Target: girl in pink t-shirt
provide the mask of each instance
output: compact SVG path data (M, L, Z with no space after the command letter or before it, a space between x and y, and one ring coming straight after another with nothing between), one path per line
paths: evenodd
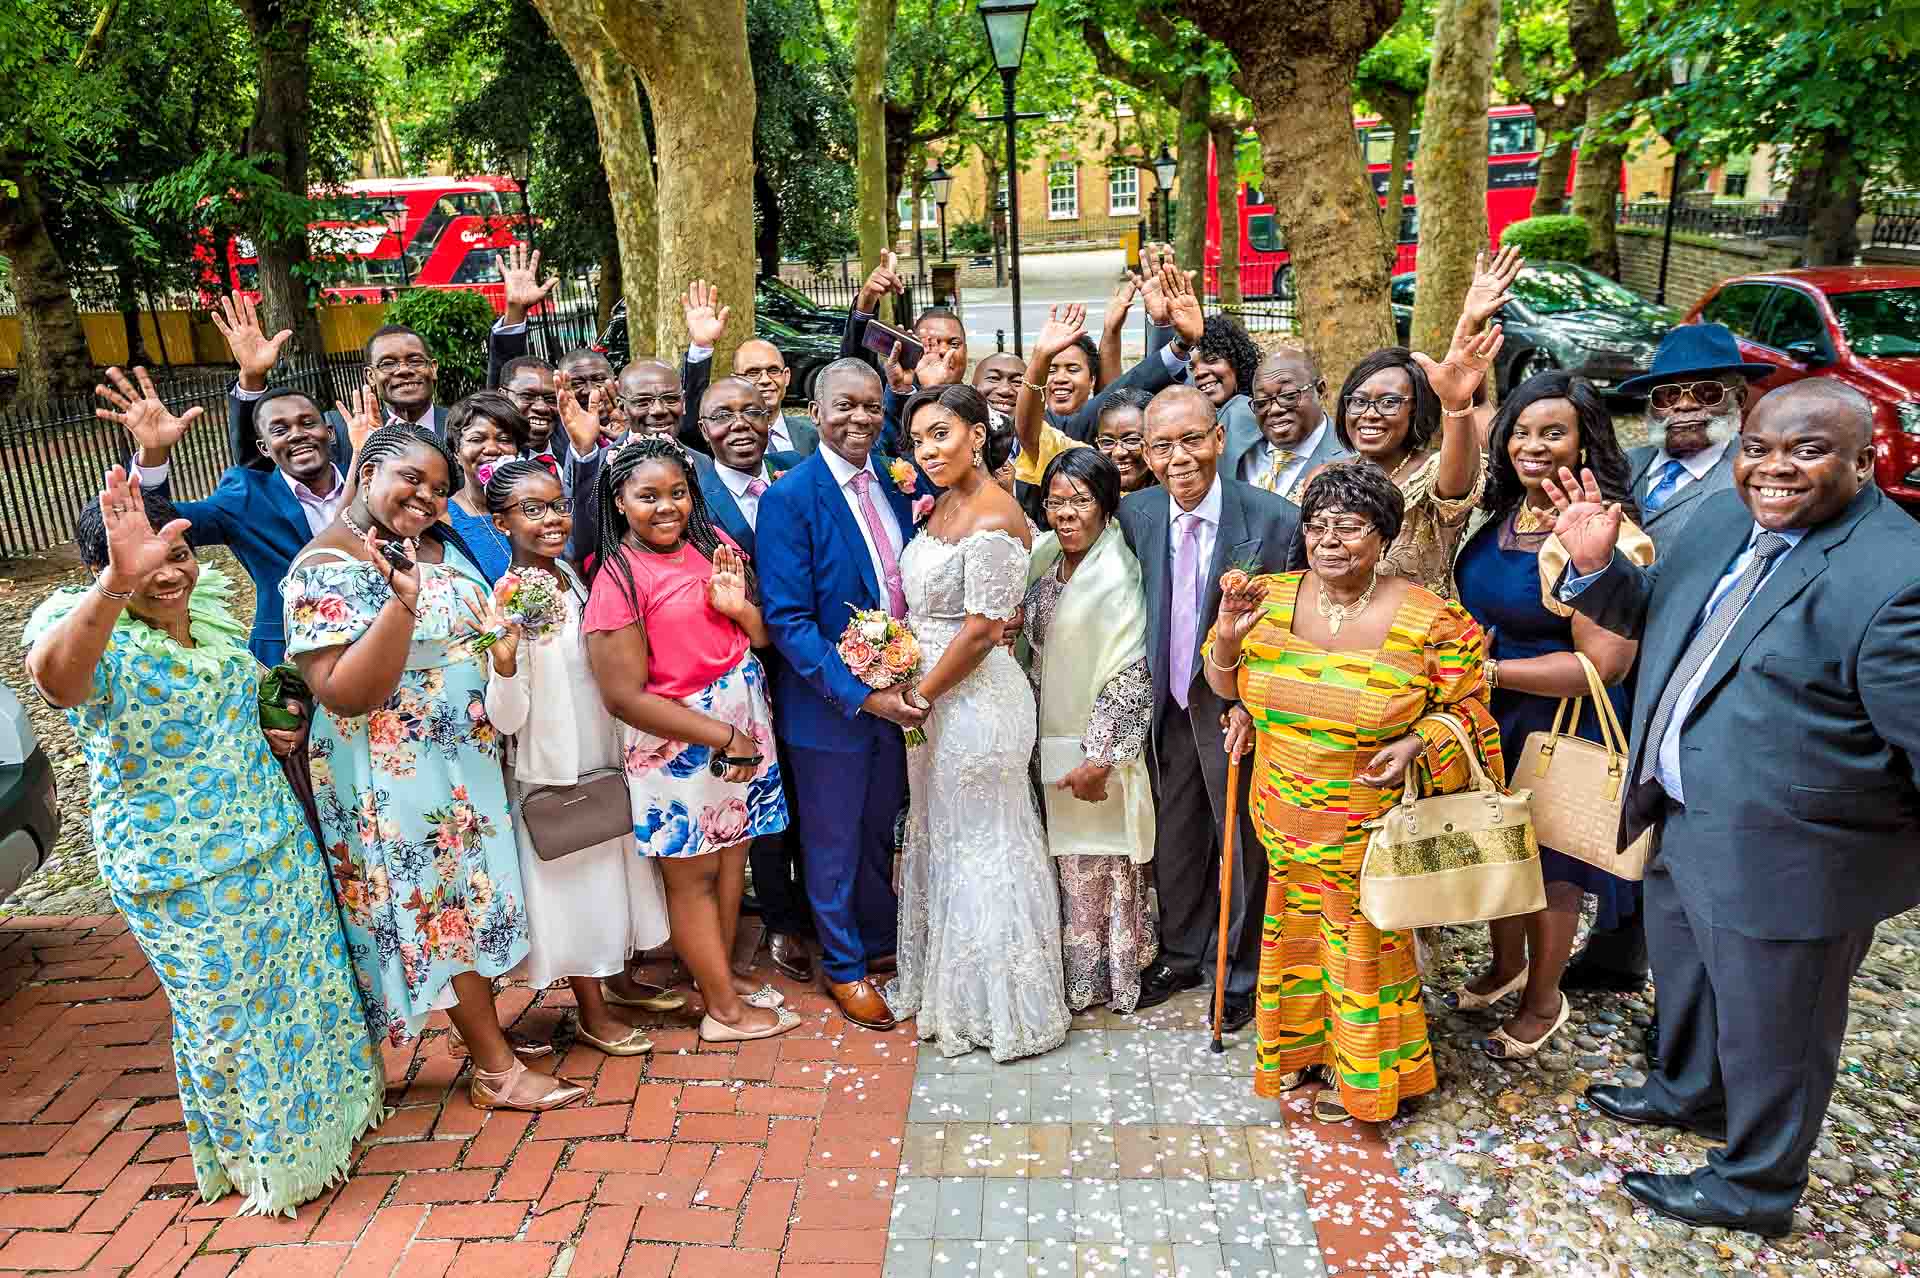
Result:
M662 871L674 947L694 975L707 1009L699 1030L703 1040L724 1042L772 1037L800 1023L775 989L736 976L729 966L752 839L786 829L788 817L775 750L765 675L751 649L769 642L743 555L712 527L694 469L678 444L664 437L643 437L618 448L604 462L594 496L604 552L595 569L583 622L592 670L608 711L625 727L625 764L637 845Z

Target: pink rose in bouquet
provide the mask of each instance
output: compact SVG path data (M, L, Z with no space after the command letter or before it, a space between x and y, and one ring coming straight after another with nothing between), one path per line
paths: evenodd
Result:
M879 690L895 687L918 675L921 656L917 640L905 623L878 609L855 609L838 644L838 651L851 673L869 687ZM905 739L909 747L925 743L926 737L920 728L906 730Z

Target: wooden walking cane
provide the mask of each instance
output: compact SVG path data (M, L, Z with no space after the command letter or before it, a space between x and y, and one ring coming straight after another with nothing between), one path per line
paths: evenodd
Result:
M1214 986L1211 1051L1218 1054L1225 1051L1221 1030L1224 1013L1225 984L1227 979L1230 908L1234 878L1234 848L1237 823L1238 790L1241 761L1239 754L1229 754L1228 764L1226 809L1222 843L1217 955Z

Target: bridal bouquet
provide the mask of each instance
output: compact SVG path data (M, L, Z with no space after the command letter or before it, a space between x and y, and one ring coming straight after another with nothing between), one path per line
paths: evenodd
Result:
M869 687L878 690L894 687L916 676L921 662L921 652L916 638L909 627L879 609L855 610L837 646L838 652L852 674ZM906 745L913 746L923 744L927 738L921 729L913 728L905 732Z
M554 633L565 621L564 595L560 584L551 573L539 568L520 568L511 570L500 578L492 592L493 602L500 610L506 622L519 625L528 639L538 639ZM492 630L474 639L474 650L484 652L505 635L503 630Z

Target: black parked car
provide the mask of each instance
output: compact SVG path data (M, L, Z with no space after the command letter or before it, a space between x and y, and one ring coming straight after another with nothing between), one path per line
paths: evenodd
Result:
M762 278L756 285L755 337L771 342L781 353L792 374L786 401L805 404L811 397L813 378L820 368L838 358L846 313L819 307L801 293L779 281ZM608 326L594 344L618 370L632 357L624 300L616 304Z
M52 768L23 704L9 686L0 682L0 901L11 895L41 865L52 850L62 824Z
M1661 338L1678 321L1675 312L1646 301L1622 285L1584 267L1566 262L1528 263L1510 289L1514 298L1497 316L1507 336L1496 366L1496 383L1502 396L1535 373L1561 368L1589 379L1603 393L1648 369ZM1415 273L1394 276L1390 296L1400 342L1408 341L1415 297Z

